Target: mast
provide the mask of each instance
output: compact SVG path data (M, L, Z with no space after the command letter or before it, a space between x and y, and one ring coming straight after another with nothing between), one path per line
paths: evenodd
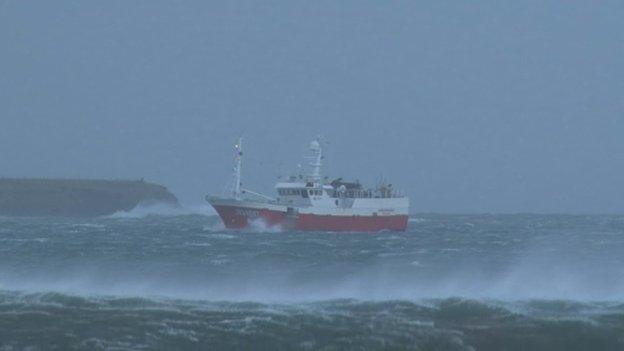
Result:
M243 154L242 149L242 137L239 137L237 142L235 145L236 154L235 155L235 162L233 178L234 177L233 197L238 200L242 199L241 198L241 188L242 184L241 180L242 164L242 158Z
M322 149L318 138L311 142L309 147L310 153L310 161L309 165L312 170L310 175L310 179L315 183L321 184L321 177L322 155Z

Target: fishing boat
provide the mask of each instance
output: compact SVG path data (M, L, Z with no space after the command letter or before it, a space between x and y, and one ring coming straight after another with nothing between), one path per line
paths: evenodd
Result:
M276 227L286 230L309 231L341 231L356 232L403 231L407 228L409 208L409 198L385 181L381 181L373 188L366 188L358 181L348 182L340 178L332 179L322 174L323 153L321 139L315 139L309 145L308 163L309 173L289 176L275 185L276 196L270 196L249 190L243 187L242 177L243 155L243 141L240 137L235 145L235 163L231 186L224 196L207 196L206 200L212 205L222 220L226 228L241 229L257 224L269 227Z

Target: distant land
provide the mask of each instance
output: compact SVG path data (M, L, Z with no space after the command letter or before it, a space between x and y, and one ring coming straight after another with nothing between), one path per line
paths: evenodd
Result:
M120 211L130 211L138 205L149 205L161 203L179 207L178 199L164 186L140 180L109 180L87 179L55 179L19 178L0 178L0 216L52 216L75 217L89 217L110 215Z

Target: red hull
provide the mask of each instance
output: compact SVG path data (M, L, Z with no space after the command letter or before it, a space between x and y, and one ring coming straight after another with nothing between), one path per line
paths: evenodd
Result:
M255 220L260 220L268 226L281 226L288 229L311 231L344 231L373 232L385 230L399 231L403 231L407 228L408 219L408 215L378 216L344 216L328 215L300 214L295 218L288 217L285 212L263 209L251 209L242 207L228 206L222 206L216 205L215 208L227 228L240 229L247 227Z

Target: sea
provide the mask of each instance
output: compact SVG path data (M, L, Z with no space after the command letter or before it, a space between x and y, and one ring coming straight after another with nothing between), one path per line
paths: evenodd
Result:
M150 213L145 211L92 219L26 218L0 218L0 350L461 350L624 350L624 215L552 215L510 214L456 215L424 214L411 216L406 232L356 233L292 232L256 225L244 232L224 229L218 217L182 212Z

